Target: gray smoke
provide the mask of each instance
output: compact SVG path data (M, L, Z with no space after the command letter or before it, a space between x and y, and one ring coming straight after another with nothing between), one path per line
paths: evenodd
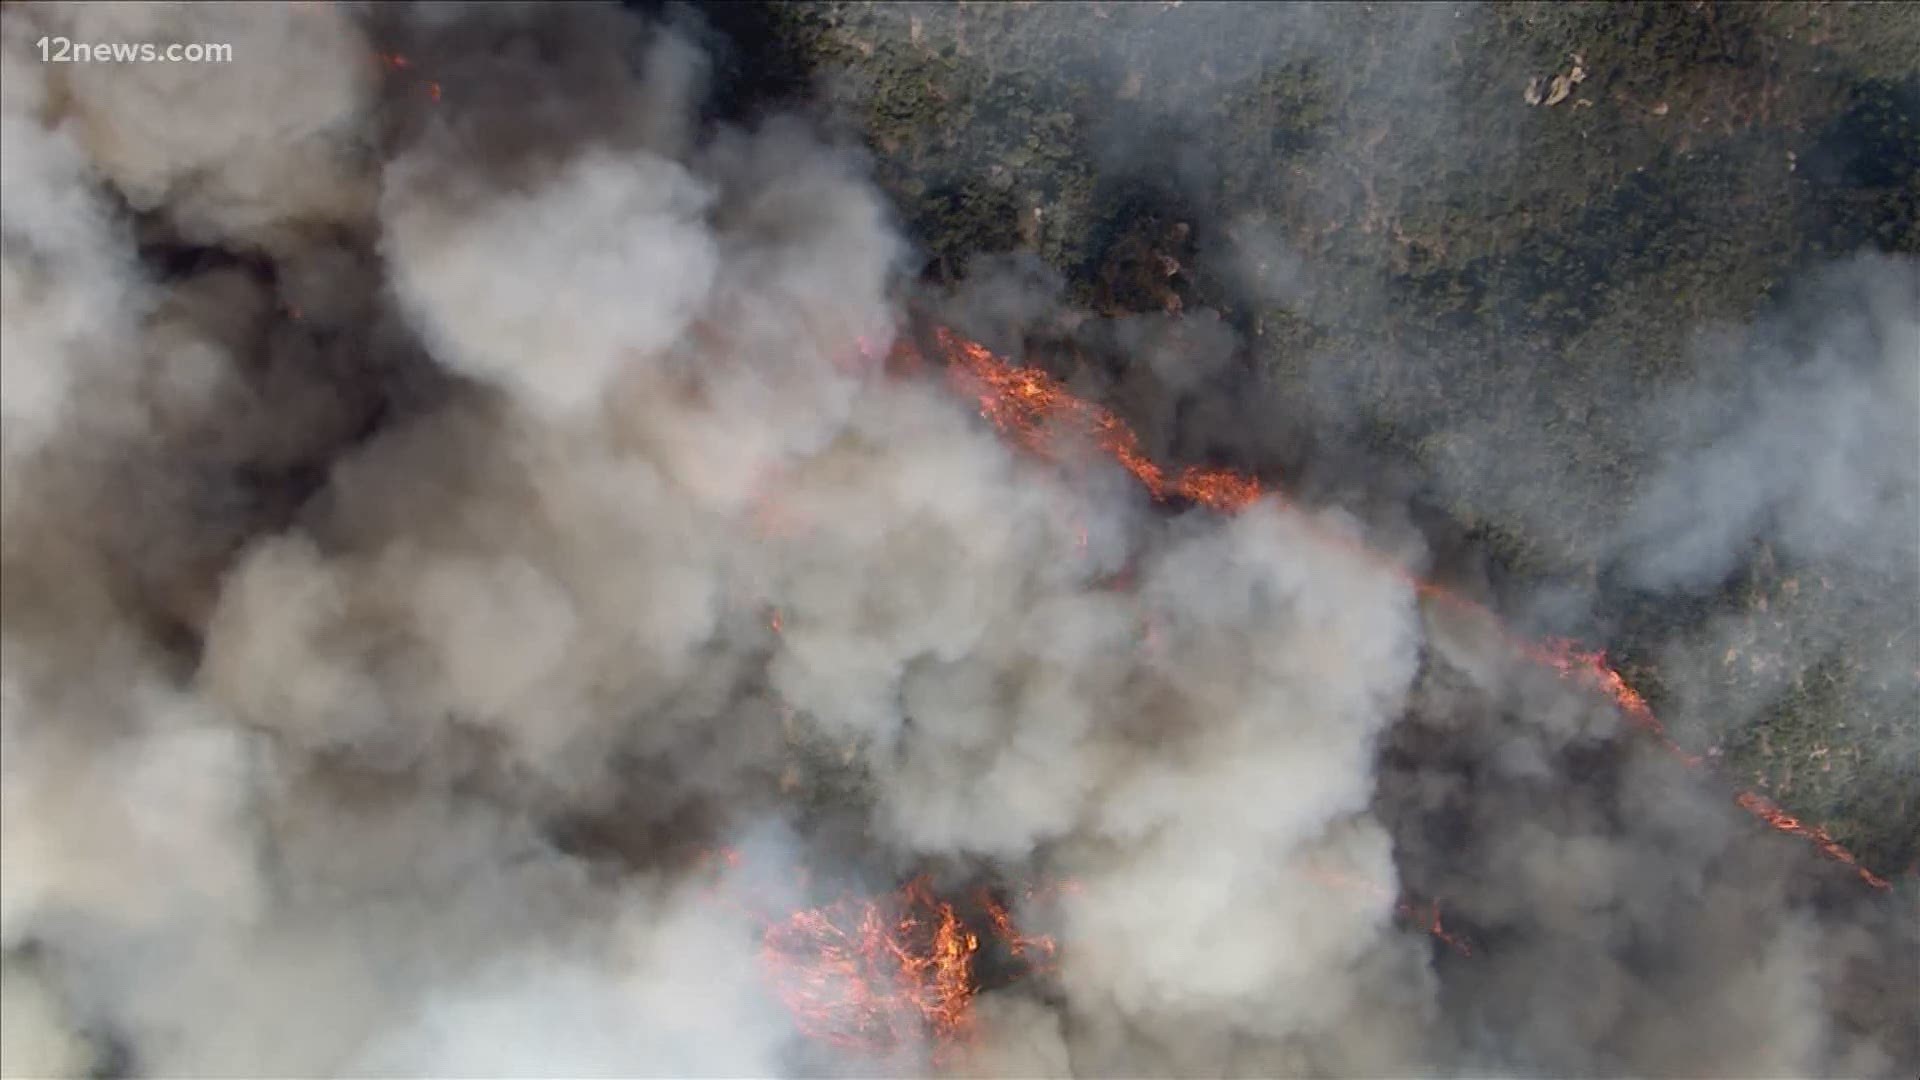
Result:
M1702 365L1710 375L1680 389L1649 413L1648 445L1661 448L1660 464L1607 541L1624 576L1638 588L1683 595L1711 591L1757 551L1763 564L1800 572L1786 594L1798 607L1774 616L1762 610L1723 616L1670 648L1663 660L1681 686L1712 687L1721 694L1722 731L1752 717L1811 664L1841 656L1864 693L1890 703L1885 713L1913 717L1920 708L1920 636L1914 632L1920 596L1920 261L1865 256L1832 269L1805 287L1795 303L1753 329L1736 365ZM1883 750L1891 760L1912 761L1920 749L1920 722L1893 728ZM1712 673L1738 664L1746 678L1734 696ZM1681 700L1687 713L1707 711L1707 703Z
M1483 621L1421 603L1355 515L1265 502L1234 518L1156 508L1110 464L1060 469L1012 448L935 376L887 376L877 364L901 330L904 244L858 153L784 117L741 128L701 124L705 62L683 33L607 6L327 6L10 6L0 18L4 404L0 914L7 1075L765 1075L927 1071L934 1048L909 1042L878 1065L803 1036L759 965L760 921L720 886L702 853L742 851L735 889L773 912L931 869L945 880L1074 884L1016 914L1060 939L1060 964L979 994L976 1037L943 1070L982 1075L1892 1074L1913 1064L1910 896L1880 899L1741 817L1725 794L1629 735L1602 701L1512 656ZM1897 409L1833 454L1736 493L1685 556L1747 538L1757 514L1833 513L1806 491L1903 431ZM1186 394L1203 394L1232 337L1206 314L1117 323L1111 339ZM32 52L41 37L234 43L231 65L48 65ZM1082 318L988 273L954 304L1012 334L1035 317ZM1665 506L1696 484L1686 457L1648 495L1632 544L1673 552ZM1806 400L1786 375L1749 415L1842 418L1852 397ZM1435 898L1475 955L1457 955L1395 909L1402 895ZM1908 472L1866 464L1856 487L1899 514ZM1716 446L1787 452L1737 424ZM1865 375L1912 393L1898 356ZM1386 546L1417 562L1418 538L1399 528Z

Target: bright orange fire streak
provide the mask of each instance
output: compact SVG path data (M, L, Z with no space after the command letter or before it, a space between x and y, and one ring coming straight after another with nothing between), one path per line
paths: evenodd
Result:
M958 384L978 401L982 415L1017 443L1044 456L1059 438L1076 438L1094 445L1132 473L1155 499L1180 498L1227 514L1244 510L1264 494L1256 478L1229 470L1189 468L1172 477L1143 453L1137 437L1112 411L1073 396L1058 380L1038 369L1019 367L946 329L937 328L934 335ZM1467 612L1495 627L1503 641L1518 654L1608 696L1629 721L1685 765L1698 769L1704 760L1674 742L1642 696L1597 652L1583 652L1567 641L1530 642L1511 634L1490 610L1368 551L1369 560L1408 582L1421 597ZM1736 796L1736 804L1777 830L1808 839L1824 855L1853 868L1862 880L1877 890L1890 890L1890 883L1867 868L1820 827L1804 825L1761 795L1743 791ZM1329 542L1351 547L1350 541L1328 535ZM1279 492L1267 494L1284 503Z
M882 898L844 899L764 922L762 958L767 977L805 1035L856 1052L882 1055L927 1038L936 1062L949 1059L972 1033L971 1001L980 989L973 970L984 936L1036 968L1050 968L1058 947L1050 937L1023 935L1004 906L983 894L977 901L985 920L970 928L922 876ZM1075 397L1045 372L1018 367L942 328L934 333L954 379L1002 434L1032 452L1047 456L1063 438L1093 444L1136 477L1155 499L1182 499L1226 514L1242 511L1264 496L1285 502L1278 492L1264 492L1255 478L1225 469L1189 468L1171 476L1146 456L1133 432L1109 410ZM1634 726L1689 768L1705 762L1673 741L1644 698L1597 652L1585 652L1567 640L1527 641L1509 632L1488 609L1336 534L1321 532L1326 543L1341 545L1406 582L1422 598L1482 620L1513 652L1607 696ZM1801 823L1762 795L1741 791L1735 803L1779 831L1806 838L1828 857L1847 865L1876 890L1891 888L1821 828ZM1444 925L1437 899L1424 906L1399 897L1395 911L1465 957L1473 954L1471 943ZM1311 868L1310 877L1330 886L1387 897L1385 886L1322 868ZM917 369L920 359L904 343L898 361ZM769 618L776 632L781 629L777 610Z
M981 944L977 933L963 925L952 904L935 897L929 879L921 876L882 901L844 899L823 907L803 910L768 928L763 935L762 958L773 987L805 1035L850 1050L881 1054L929 1038L938 1056L961 1044L971 1028L972 961Z
M738 850L720 849L701 853L701 863L719 874L709 897L751 917L761 926L760 968L771 990L793 1017L801 1035L866 1056L883 1057L926 1044L934 1064L950 1062L969 1043L973 1030L972 1001L981 988L975 965L988 945L1029 971L1049 971L1058 949L1052 937L1021 932L1006 907L986 889L976 891L970 917L935 892L931 878L922 874L891 893L875 897L844 896L830 903L785 914L771 914L725 884L727 872L740 870L743 860ZM1022 896L1029 903L1044 901L1050 893L1074 891L1079 885L1069 880L1045 890L1028 889Z
M1127 468L1156 499L1180 498L1223 512L1240 511L1261 497L1261 487L1256 479L1227 470L1191 467L1171 476L1145 455L1135 434L1116 415L1098 405L1075 397L1044 371L1013 366L976 343L965 341L942 327L935 334L966 391L977 400L981 413L1011 440L1036 453L1046 454L1056 439L1077 437L1093 444Z

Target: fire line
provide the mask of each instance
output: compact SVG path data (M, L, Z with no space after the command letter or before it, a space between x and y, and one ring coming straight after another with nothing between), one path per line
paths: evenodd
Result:
M1035 971L1051 970L1059 947L1051 937L1025 935L1005 906L983 891L973 897L970 917L935 892L930 879L921 875L891 893L872 898L849 897L784 915L756 914L762 929L761 961L768 983L807 1037L857 1053L879 1057L925 1040L934 1064L951 1063L973 1034L971 1003L981 989L977 969L983 951L993 949ZM948 379L1010 443L1047 458L1061 437L1078 438L1096 447L1132 474L1156 501L1180 499L1225 515L1243 511L1265 496L1286 505L1285 494L1265 489L1255 477L1226 469L1193 467L1171 473L1147 457L1134 432L1109 409L1074 396L1047 373L1014 364L940 326L932 335L947 363ZM1598 653L1561 639L1532 642L1510 632L1491 610L1407 569L1346 537L1315 529L1322 541L1347 548L1377 568L1406 582L1422 600L1462 612L1493 628L1503 645L1530 662L1607 697L1633 727L1689 768L1704 768L1705 760L1674 742L1644 698ZM1308 868L1308 877L1324 885L1394 899L1394 913L1462 956L1474 956L1473 944L1443 923L1439 899L1393 898L1385 886L1322 868ZM1756 792L1740 791L1734 802L1773 829L1809 840L1825 856L1852 868L1860 879L1879 891L1891 887L1818 826L1804 824ZM913 344L902 338L887 361L895 372L922 372L927 364ZM1077 886L1067 882L1023 896L1029 903ZM777 609L768 618L776 634L783 628Z
M980 990L976 968L982 949L989 946L1031 970L1051 970L1059 947L1051 936L1023 934L1005 905L984 889L972 896L970 918L935 892L930 877L920 876L878 899L850 897L781 916L753 912L762 929L761 961L771 986L805 1035L848 1050L877 1056L927 1039L935 1063L950 1061L972 1031L971 1003ZM1284 493L1264 489L1258 478L1232 470L1196 466L1169 472L1147 456L1136 435L1113 411L1077 397L1044 371L1018 366L943 327L933 330L951 380L1006 439L1044 457L1062 434L1079 436L1124 467L1156 501L1182 500L1224 515L1241 512L1264 497L1286 504ZM1422 599L1460 610L1488 622L1514 652L1609 697L1630 723L1691 769L1704 761L1675 744L1642 696L1597 652L1584 652L1568 641L1529 642L1511 634L1489 609L1408 571L1367 548L1356 548L1369 562L1407 582ZM1742 790L1735 803L1778 831L1803 837L1878 890L1891 888L1820 827L1803 823L1763 796ZM1423 907L1406 897L1396 901L1396 912L1463 956L1472 956L1471 944L1443 926L1438 899ZM1378 884L1318 870L1310 875L1330 887L1385 893ZM919 352L903 338L888 361L900 371L925 367ZM410 57L377 51L376 62L395 75L414 70ZM1028 903L1078 887L1070 881L1023 894ZM424 79L420 84L432 102L442 101L442 84ZM766 509L765 530L778 531L787 525ZM776 635L783 631L781 613L772 609L767 624ZM738 851L718 853L729 868L740 864ZM1356 549L1352 541L1322 533L1326 542ZM870 358L866 341L860 341L858 355ZM1086 547L1085 528L1079 527L1077 543Z
M1224 514L1241 512L1265 495L1285 504L1284 494L1263 489L1257 478L1230 470L1190 467L1172 475L1145 455L1134 432L1110 410L1072 395L1061 382L1042 370L1018 366L942 326L932 334L948 362L948 371L958 387L977 402L982 416L1016 444L1045 457L1053 440L1065 435L1086 439L1132 474L1157 501L1179 498ZM1684 749L1672 739L1643 697L1606 660L1604 652L1586 652L1566 640L1531 642L1512 634L1491 610L1413 573L1368 549L1359 549L1369 562L1407 582L1424 599L1465 612L1495 628L1502 642L1516 654L1608 697L1629 722L1682 764L1698 770L1706 763L1702 757ZM1890 882L1864 866L1823 828L1804 824L1758 793L1741 790L1734 799L1737 805L1775 830L1807 839L1823 856L1851 867L1860 879L1877 890L1890 890ZM1325 541L1355 550L1354 542L1321 532Z

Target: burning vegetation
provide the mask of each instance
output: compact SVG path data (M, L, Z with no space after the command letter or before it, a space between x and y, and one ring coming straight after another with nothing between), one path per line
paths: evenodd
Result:
M1181 500L1226 513L1241 511L1261 497L1260 483L1252 477L1229 470L1194 466L1170 473L1145 455L1134 432L1107 408L1071 395L1054 379L1039 369L1011 365L982 347L941 326L934 331L957 385L978 403L980 413L1013 443L1036 453L1081 442L1105 453L1135 477L1156 500Z
M714 879L708 893L711 901L746 913L760 928L759 963L766 986L786 1008L803 1036L858 1056L880 1058L928 1046L935 1064L949 1064L967 1047L974 1030L973 1000L984 990L1029 976L1051 974L1059 946L1051 935L1026 933L1015 921L1011 900L1030 912L1044 911L1049 901L1078 887L1071 881L1017 892L982 885L948 895L937 887L932 874L918 874L891 892L866 897L845 893L824 904L789 911L769 909L738 877L746 861L737 849L703 852L699 862Z
M936 1064L953 1062L966 1046L973 1026L971 1011L988 957L998 957L1007 978L1048 972L1058 947L1052 936L1025 934L1007 905L980 889L958 902L941 896L930 876L920 874L892 892L868 897L844 896L830 903L789 913L755 913L764 926L761 956L766 979L805 1035L846 1051L879 1058L925 1041ZM1018 366L943 326L933 330L948 377L1005 439L1035 454L1054 457L1078 445L1091 445L1135 477L1156 501L1185 501L1223 514L1243 511L1264 495L1258 479L1231 470L1194 467L1171 473L1144 455L1136 435L1110 410L1071 394L1057 379L1036 368ZM1706 759L1675 744L1644 698L1597 652L1585 651L1569 640L1523 641L1499 626L1492 612L1433 582L1408 577L1416 592L1433 602L1464 610L1495 626L1513 653L1607 698L1633 728L1689 768L1702 768ZM1441 901L1394 896L1373 881L1317 868L1308 877L1324 888L1392 899L1396 916L1463 958L1475 955L1472 943L1444 923ZM1802 823L1756 792L1740 791L1733 798L1738 806L1777 831L1808 839L1821 854L1851 868L1866 885L1887 891L1890 882L1865 867L1823 829ZM898 369L921 370L925 363L903 338L892 360ZM1073 883L1024 892L1027 906ZM768 619L776 634L783 623L777 610ZM1406 573L1381 558L1382 572Z
M885 1056L910 1048L930 1044L935 1064L948 1063L966 1047L973 1031L972 1006L991 966L1004 982L1047 967L1057 948L1052 937L1021 933L1006 905L984 889L974 890L958 903L940 897L928 875L912 879L895 892L876 898L848 898L774 919L764 932L761 956L768 981L804 1035L862 1055Z
M1014 445L1043 456L1079 446L1092 447L1128 471L1156 501L1187 503L1225 514L1240 513L1263 496L1285 498L1279 493L1264 490L1257 477L1231 469L1195 466L1169 471L1146 455L1136 434L1111 410L1073 394L1045 371L1012 363L941 325L932 331L953 386L976 402L980 414ZM1629 722L1682 764L1697 770L1706 758L1676 744L1640 693L1607 663L1605 652L1585 651L1570 640L1528 642L1511 636L1490 610L1381 559L1382 568L1405 578L1421 596L1490 621L1514 651L1608 697ZM1737 806L1778 831L1806 839L1824 856L1853 868L1861 880L1878 891L1890 889L1889 881L1863 865L1821 826L1805 824L1759 793L1741 790L1734 799ZM756 525L770 534L789 528L773 498L756 500ZM888 361L889 370L918 371L925 364L910 341L902 337ZM384 69L397 75L413 75L414 63L400 52L375 52L374 57ZM1432 908L1431 933L1462 951L1468 951L1441 928L1437 902ZM871 346L861 338L851 354L859 367L873 361ZM421 84L432 101L441 101L441 83L428 79ZM769 613L768 624L776 634L783 628L778 610ZM900 894L912 901L908 889L927 886L918 878Z
M795 122L707 126L698 90L711 71L691 37L613 9L59 6L7 7L9 57L43 31L105 37L243 37L230 73L7 65L6 343L3 943L8 1073L771 1075L810 1061L1001 1075L1698 1072L1770 1025L1749 1070L1890 1073L1913 1054L1872 1006L1806 1004L1864 954L1891 903L1832 873L1836 918L1786 894L1787 870L1733 847L1740 818L1676 776L1714 768L1679 742L1602 653L1513 633L1489 609L1365 546L1358 524L1293 502L1269 473L1158 461L1120 414L943 326L877 355L899 319L901 240L861 164ZM1888 893L1892 884L1766 794L1739 792L1733 805ZM1208 253L1179 225L1180 256L1137 253L1184 294ZM1678 804L1647 831L1601 804L1630 789ZM1148 498L1073 480L1087 461L1119 466ZM1450 711L1418 699L1429 666L1468 685ZM1485 631L1462 645L1430 625L1440 608ZM1689 848L1656 833L1691 813L1703 835ZM1613 770L1586 789L1567 763L1581 754ZM1566 717L1521 715L1539 686ZM1164 318L1199 320L1170 292Z
M934 334L959 385L978 401L980 413L1015 444L1040 453L1077 440L1092 444L1133 475L1156 500L1183 499L1222 513L1240 512L1263 495L1258 479L1232 470L1191 467L1172 475L1142 454L1137 436L1111 411L1072 395L1057 379L1035 368L1018 366L941 326ZM1512 636L1489 610L1436 583L1416 578L1381 558L1382 568L1404 577L1423 598L1468 612L1496 627L1505 642L1519 654L1607 697L1632 725L1689 768L1701 768L1706 759L1677 745L1641 694L1608 664L1604 652L1583 650L1569 640L1530 642ZM1889 881L1865 867L1822 828L1805 825L1757 793L1742 791L1735 796L1735 804L1776 830L1809 840L1822 855L1853 868L1862 881L1876 889L1889 890ZM1436 905L1432 922L1433 934L1449 941L1441 932Z

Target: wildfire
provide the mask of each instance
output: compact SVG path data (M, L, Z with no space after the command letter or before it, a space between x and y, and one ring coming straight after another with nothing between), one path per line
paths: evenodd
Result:
M950 1063L968 1044L974 1032L972 1006L982 987L981 966L989 956L1015 973L1053 970L1059 946L1052 936L1025 933L1005 904L986 888L973 891L964 907L941 897L925 874L879 897L847 897L778 917L756 915L762 925L760 954L763 977L806 1037L864 1056L882 1058L925 1043L935 1064ZM1422 904L1406 898L1395 903L1396 914L1461 955L1473 956L1472 944L1444 924L1438 899ZM1390 891L1375 882L1322 868L1311 868L1308 875L1325 886L1387 897ZM1030 906L1081 887L1070 879L1020 894ZM727 869L739 869L739 854L730 850L721 854Z
M1549 639L1540 643L1521 643L1522 651L1534 662L1553 668L1563 676L1583 682L1610 698L1631 724L1644 732L1669 753L1688 767L1700 767L1705 759L1679 746L1669 735L1642 695L1627 683L1619 673L1607 664L1604 652L1581 651L1573 642L1562 639Z
M1825 829L1819 826L1804 824L1767 798L1754 792L1743 791L1737 797L1737 801L1744 809L1765 821L1777 830L1806 838L1828 857L1852 867L1863 881L1877 889L1886 890L1891 887L1889 882L1858 863L1854 855L1836 842Z
M972 968L981 938L963 924L952 904L935 897L930 880L922 876L881 900L846 898L826 906L797 912L764 931L761 956L772 986L805 1035L857 1052L882 1055L926 1037L938 1051L961 1044L970 1029L971 1001L976 989Z
M941 897L924 875L878 898L850 897L783 915L754 914L762 927L761 964L770 988L792 1014L802 1035L863 1055L881 1058L924 1043L936 1064L951 1061L973 1034L972 1004L981 989L981 961L988 956L1027 972L1048 971L1058 958L1054 938L1023 933L1006 904L984 889L958 903ZM1192 468L1169 474L1146 455L1134 433L1114 413L1076 397L1045 372L1016 367L979 345L941 328L935 332L953 382L979 405L982 415L1016 445L1049 457L1068 439L1089 442L1135 476L1155 499L1184 501L1224 513L1239 512L1263 497L1284 500L1252 477L1222 469ZM1339 535L1325 533L1326 543L1341 545L1406 581L1422 599L1482 619L1514 653L1608 697L1629 723L1689 767L1702 768L1704 760L1676 744L1642 695L1598 652L1588 652L1565 640L1528 641L1510 633L1491 611ZM1395 898L1385 885L1314 866L1307 875L1324 886L1394 899L1396 915L1462 956L1473 956L1473 944L1443 921L1440 899ZM1823 828L1802 823L1762 795L1741 791L1735 803L1776 830L1805 838L1827 857L1851 867L1868 885L1885 891L1891 884L1863 866ZM910 344L898 343L886 363L901 375L921 371L925 362ZM1029 905L1078 887L1070 881L1022 893ZM778 534L777 514L763 508L765 532ZM777 633L783 629L780 611L770 608L767 623ZM1148 648L1156 638L1150 621L1143 630ZM724 852L727 866L738 868L738 853ZM1086 546L1085 526L1076 526L1077 544Z
M956 382L977 401L982 415L1013 442L1045 456L1052 452L1057 438L1074 435L1100 449L1133 475L1156 500L1183 499L1226 514L1241 511L1266 494L1256 478L1229 470L1192 467L1172 476L1145 455L1135 434L1111 411L1073 396L1059 381L1039 370L1018 367L981 346L940 327L934 333ZM1465 611L1495 627L1504 642L1528 660L1547 667L1608 697L1628 720L1689 768L1701 768L1705 759L1676 744L1640 693L1606 662L1604 653L1582 651L1568 641L1529 642L1510 633L1491 611L1439 585L1416 577L1383 557L1365 551L1366 556L1409 583L1422 598ZM1888 881L1870 871L1823 829L1803 824L1760 795L1742 791L1735 803L1774 829L1810 840L1823 855L1852 867L1863 881L1877 889L1890 889ZM1435 907L1432 932L1444 940ZM1329 536L1329 542L1352 548L1352 541Z
M987 919L1000 943L1011 957L1023 960L1040 969L1049 969L1057 951L1057 943L1048 935L1029 936L1021 932L1014 923L1007 908L993 898L991 894L983 891L979 898ZM1060 891L1069 891L1078 887L1069 882L1058 887ZM1030 891L1027 898L1031 901L1038 897Z
M768 914L716 885L711 896L749 914L761 925L760 961L764 979L806 1037L864 1056L884 1057L925 1044L935 1064L946 1062L967 1045L973 1030L972 1004L981 987L980 963L987 955L1017 970L1041 970L1050 965L1058 948L1050 936L1025 934L992 890L976 889L964 906L939 896L929 875L922 875L879 897L844 896L830 903L782 915ZM723 874L742 868L739 851L703 852L702 862ZM1045 890L1027 890L1022 898L1031 903L1076 887L1070 882Z
M982 987L978 968L985 955L1029 972L1051 970L1059 948L1053 937L1022 932L1005 903L988 890L977 890L962 908L936 894L931 878L923 875L880 897L851 897L779 916L752 912L762 928L760 959L769 986L794 1017L801 1034L859 1054L881 1057L925 1042L936 1064L951 1059L973 1032L972 1003ZM1095 447L1131 474L1156 501L1181 501L1232 515L1265 497L1284 501L1284 493L1264 489L1258 478L1229 469L1194 466L1171 472L1149 458L1137 435L1112 411L1076 396L1046 372L1017 366L941 326L933 331L952 381L1004 437L1044 457L1075 443ZM1531 642L1514 637L1489 610L1364 548L1357 552L1408 583L1424 599L1464 611L1488 622L1515 652L1606 695L1631 723L1690 768L1704 761L1675 743L1645 700L1598 652L1583 651L1567 640ZM1763 796L1743 790L1735 803L1776 830L1805 838L1827 857L1847 865L1876 890L1890 888L1819 826L1804 824ZM1398 898L1395 913L1464 957L1473 955L1471 943L1443 923L1440 902ZM790 535L798 524L769 497L757 501L755 524L769 538ZM885 369L902 376L922 372L926 362L912 344L902 339L884 359ZM1389 896L1381 884L1315 867L1308 875L1329 887ZM863 370L881 361L864 338L840 367ZM375 53L379 64L395 76L413 72L413 61L400 53ZM1029 904L1078 887L1069 881L1022 893ZM419 80L423 91L436 104L443 98L439 81ZM774 634L783 632L782 613L771 608L766 619ZM727 869L739 869L739 852L718 852ZM1075 523L1077 547L1089 546L1085 525ZM1327 533L1326 542L1354 549L1354 541ZM1147 648L1156 640L1151 622L1143 628ZM791 710L782 705L783 722L791 722Z
M404 54L397 53L375 52L373 57L389 72L400 73L410 71L414 66L412 60ZM425 80L422 85L428 97L435 103L442 101L442 88L440 82L433 80Z
M950 372L957 383L979 403L981 413L1005 435L1028 450L1044 454L1053 448L1056 439L1084 438L1117 461L1157 499L1179 498L1222 512L1237 512L1256 502L1262 493L1258 480L1229 470L1191 467L1171 476L1144 453L1135 434L1112 411L1076 397L1044 371L1013 366L979 345L939 327L934 334L951 361Z

